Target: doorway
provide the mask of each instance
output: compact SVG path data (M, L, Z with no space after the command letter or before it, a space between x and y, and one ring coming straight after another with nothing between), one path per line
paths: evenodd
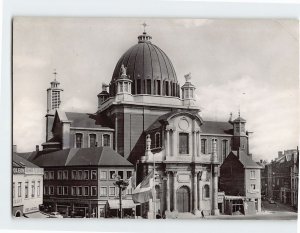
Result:
M181 186L177 191L177 206L178 212L190 212L190 192L188 187L186 186Z

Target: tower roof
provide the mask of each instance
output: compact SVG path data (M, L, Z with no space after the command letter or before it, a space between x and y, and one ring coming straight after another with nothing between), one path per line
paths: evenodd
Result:
M133 46L126 51L121 57L117 63L114 70L112 77L111 83L118 79L122 74L122 65L126 66L126 72L128 77L133 81L137 79L141 79L143 80L147 79L154 80L162 80L171 81L177 84L177 79L175 71L170 59L158 46L154 45L151 41L152 37L145 32L142 35L138 36L138 43Z
M234 120L233 123L237 123L241 122L242 123L246 123L246 120L239 116L239 117Z

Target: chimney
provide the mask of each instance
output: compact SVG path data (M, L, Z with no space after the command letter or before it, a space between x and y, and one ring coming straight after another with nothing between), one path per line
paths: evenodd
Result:
M39 152L39 145L36 145L36 152Z
M264 160L260 160L260 163L264 162L262 161Z
M17 153L17 145L13 145L13 153Z
M282 157L283 153L282 151L278 151L278 158Z

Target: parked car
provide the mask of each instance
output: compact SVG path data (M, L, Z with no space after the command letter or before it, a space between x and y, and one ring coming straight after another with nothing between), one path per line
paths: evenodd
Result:
M51 212L49 216L49 218L63 218L63 216L58 212Z

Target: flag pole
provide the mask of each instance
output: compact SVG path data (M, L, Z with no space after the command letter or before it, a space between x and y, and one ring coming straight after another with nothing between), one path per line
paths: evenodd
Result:
M155 170L155 158L153 153L153 170L154 168L153 173L153 206L154 204L153 208L154 214L153 212L154 216L154 220L156 217L156 197L155 182L155 175L156 177Z

